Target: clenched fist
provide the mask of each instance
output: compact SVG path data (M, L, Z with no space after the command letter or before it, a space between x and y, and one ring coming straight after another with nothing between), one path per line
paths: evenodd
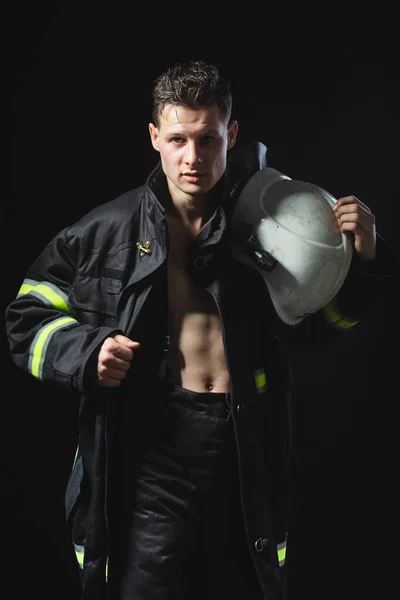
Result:
M98 381L102 387L118 387L125 378L134 356L134 351L140 347L140 343L119 334L114 337L110 337L105 340L100 350L98 357L97 368Z

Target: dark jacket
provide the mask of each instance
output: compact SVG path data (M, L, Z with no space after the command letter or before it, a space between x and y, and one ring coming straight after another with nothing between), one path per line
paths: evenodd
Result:
M159 200L166 182L161 167L157 165L144 185L96 208L54 237L30 267L17 297L6 309L7 333L13 358L17 366L46 384L70 390L82 397L79 421L79 445L66 492L66 512L81 569L82 600L106 598L107 561L109 554L109 482L112 477L113 441L117 434L115 406L128 396L135 407L131 433L140 441L146 419L151 419L151 394L144 394L150 382L158 382L168 346L166 267L168 236L163 207ZM254 143L230 156L226 173L215 189L215 212L189 251L188 266L197 282L212 294L221 316L223 336L231 381L233 419L239 455L242 506L249 546L266 600L279 600L285 596L285 560L289 515L291 467L290 342L304 343L346 330L367 312L383 282L398 271L398 259L379 237L378 256L373 265L364 265L354 257L349 276L332 305L309 318L304 326L287 327L276 317L263 280L255 271L233 259L227 241L227 223L236 199L251 175L266 165L266 147L259 143ZM101 388L96 383L96 364L98 351L105 339L119 332L142 343L128 377L117 391Z

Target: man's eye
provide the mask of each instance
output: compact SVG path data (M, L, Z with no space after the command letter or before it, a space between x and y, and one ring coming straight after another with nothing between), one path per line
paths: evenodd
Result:
M171 138L171 140L173 143L181 143L183 140L183 138L179 137L175 137Z
M203 145L207 145L211 144L214 140L215 139L211 136L204 136L201 141Z

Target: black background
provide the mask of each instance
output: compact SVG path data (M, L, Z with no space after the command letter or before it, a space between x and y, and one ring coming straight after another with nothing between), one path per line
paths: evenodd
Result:
M125 8L115 6L74 8L71 4L41 3L40 7L17 5L4 17L3 90L8 101L4 124L6 153L4 177L3 280L4 307L15 296L29 263L57 231L96 205L142 183L157 159L150 144L147 127L150 117L150 91L154 78L174 61L198 58L216 63L231 82L239 128L238 143L256 139L268 145L269 164L291 177L318 183L336 196L355 194L374 211L378 232L400 253L398 171L399 102L398 21L394 14L375 11L349 14L324 5L324 10L243 6L217 18L214 7L204 5ZM299 396L297 411L300 457L288 554L290 573L289 598L391 599L398 597L399 494L397 488L399 450L397 429L399 396L399 288L384 295L364 322L346 336L346 340L298 359ZM64 492L76 445L76 407L65 394L55 394L15 369L4 339L3 384L1 518L3 554L3 582L14 599L33 593L42 598L78 600L78 585L70 540L64 526Z

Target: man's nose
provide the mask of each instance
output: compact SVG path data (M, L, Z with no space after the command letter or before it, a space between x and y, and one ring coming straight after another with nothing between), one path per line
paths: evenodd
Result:
M186 159L187 164L191 166L195 166L199 164L202 160L200 154L199 149L197 144L193 142L189 144Z

